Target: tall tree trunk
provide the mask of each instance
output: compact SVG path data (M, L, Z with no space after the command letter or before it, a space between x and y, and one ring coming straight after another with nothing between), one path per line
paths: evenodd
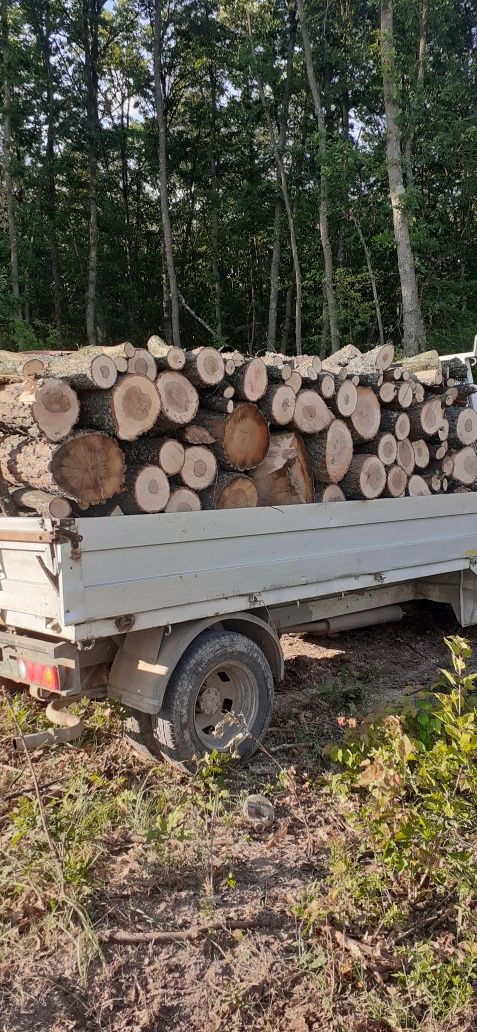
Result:
M53 298L55 321L58 343L62 345L62 292L57 233L57 211L55 165L55 116L53 72L51 58L51 16L49 0L44 0L44 19L40 19L41 44L46 83L47 129L45 156L46 190L46 202L49 233L49 244L52 276Z
M267 339L267 350L276 351L276 335L280 268L281 246L281 233L283 204L278 196L275 205L272 256L270 274L270 288L269 311ZM290 97L293 72L293 62L297 31L296 18L296 6L293 2L289 8L289 38L288 42L286 70L277 144L281 157L285 149ZM277 171L277 187L280 191L280 176Z
M8 14L8 0L1 0L1 22L3 73L3 159L6 201L8 225L10 252L11 279L13 296L18 303L17 315L21 318L19 301L20 299L17 238L15 215L15 204L11 166L11 125L12 101L10 75L10 60Z
M87 112L89 170L89 250L87 296L86 301L86 327L88 344L97 344L97 280L98 258L98 214L97 197L99 120L98 115L98 26L102 0L83 0L83 41L85 57L85 69Z
M215 70L212 61L209 66L211 132L210 163L211 185L210 193L211 201L211 232L212 254L212 268L214 287L215 319L215 325L217 336L222 339L221 287L219 259L219 221L218 214L219 198L217 168L217 134L216 129L217 107L217 86Z
M128 163L129 112L129 97L127 100L126 119L124 113L124 97L121 95L120 134L121 176L121 188L125 228L126 261L129 290L129 324L131 331L134 331L136 320L136 296L135 267L133 251L130 203L130 181Z
M318 127L320 163L320 207L319 216L320 232L324 261L324 283L330 329L332 352L337 351L340 347L333 278L333 262L329 231L328 177L327 172L327 149L326 128L320 92L314 69L311 42L306 24L303 0L297 0L297 4L301 27L306 69Z
M163 304L163 316L166 341L170 342L172 338L172 327L171 304L169 283L166 258L164 234L161 227L160 243L161 255L162 296Z
M295 348L297 356L302 353L301 323L302 288L302 282L294 218L289 196L287 180L284 164L279 149L274 127L265 95L262 79L259 73L255 68L255 76L276 165L280 180L283 199L288 221L291 247L294 266L296 289L295 329L296 337ZM255 56L253 50L253 40L250 17L247 11L248 30L253 59L255 64Z
M399 122L399 111L396 93L395 78L395 60L393 34L393 11L392 0L381 0L381 52L386 129L386 153L388 176L403 307L403 347L406 355L413 355L425 347L425 330L420 305L413 254L410 240L409 221L406 205L403 174Z
M288 285L285 302L285 309L281 340L280 350L283 354L287 354L291 320L291 316L293 297L293 289L294 285L292 280Z
M385 342L381 311L376 280L371 259L371 255L364 236L359 218L352 211L350 217L355 226L359 238L363 248L375 306L376 316L378 327L380 345L383 346Z
M416 90L414 100L411 102L409 114L409 124L407 136L405 144L405 161L407 185L410 189L414 185L413 162L413 148L416 123L417 109L423 93L425 71L428 21L429 11L429 0L421 0L419 44L418 49L417 76Z
M154 92L159 141L159 171L161 215L165 254L168 277L171 306L172 332L172 341L175 346L181 347L179 307L179 298L173 252L172 235L169 207L167 172L167 160L166 129L164 105L162 52L162 0L155 0L153 56L154 74Z

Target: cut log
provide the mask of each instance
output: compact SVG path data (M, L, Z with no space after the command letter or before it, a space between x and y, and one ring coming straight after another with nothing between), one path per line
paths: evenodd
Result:
M273 435L270 442L270 447L266 457L251 474L258 492L258 504L262 506L278 506L313 502L314 498L313 478L307 453L301 437L292 431Z
M125 374L128 370L128 364L129 360L124 357L119 356L114 360L118 374Z
M290 377L288 378L287 383L296 395L300 391L302 387L303 381L301 374L296 370L292 370Z
M279 384L287 382L293 372L292 368L287 364L281 366L269 364L265 362L267 369L267 374L269 383L275 383ZM265 361L265 357L263 357L262 361Z
M320 357L316 355L315 354L312 358L312 365L316 372L318 373L321 371L322 367L322 361Z
M440 470L437 472L424 471L420 474L427 485L431 493L440 493L442 489L442 483L445 479L443 472Z
M412 386L409 381L404 381L394 385L394 393L393 398L389 401L386 400L386 404L391 408L397 410L407 409L412 405L414 398L414 394ZM383 384L381 391L386 387L393 386L390 384ZM383 402L386 399L382 398Z
M405 440L397 442L397 464L404 470L408 477L410 477L414 471L415 465L414 449L409 439L405 439Z
M75 390L86 391L107 390L115 385L118 375L118 371L115 358L105 354L98 348L91 349L85 348L72 353L45 356L43 360L44 366L44 376L64 380Z
M407 487L407 494L412 497L422 496L426 496L431 494L430 490L426 482L421 475L413 474L409 479Z
M157 442L159 446L158 453L158 464L168 476L172 477L177 475L181 472L185 459L185 449L183 444L177 440L172 438L168 438Z
M435 460L439 461L442 460L447 453L449 448L448 441L439 441L436 443L430 440L426 443L428 444L429 461Z
M122 512L126 515L138 513L156 513L164 510L170 496L169 480L163 470L158 465L148 465L137 471L129 470L126 479L127 488L117 500Z
M228 376L232 375L236 368L235 363L233 359L226 359L224 362L224 367L225 375Z
M31 357L25 361L25 353L12 352L3 350L0 353L0 384L18 383L22 382L28 377L39 376L44 373L44 364L41 358Z
M216 439L212 433L204 427L197 425L191 425L184 428L181 432L183 441L187 444L194 445L211 445L216 443Z
M350 431L343 421L335 419L327 429L313 437L306 438L304 442L308 455L313 475L315 479L323 483L337 483L341 481L349 469L353 454L353 443Z
M227 413L233 412L235 405L232 399L224 397L223 394L202 392L200 399L200 403L206 408L212 411Z
M401 364L403 368L412 372L420 372L432 369L440 369L440 361L438 353L436 350L428 350L430 351L422 352L414 356L406 357L402 359Z
M223 398L231 400L234 397L235 391L234 387L231 385L227 385L222 391L221 387L221 391Z
M427 443L423 438L412 442L411 441L414 454L415 466L419 469L425 469L429 464L431 456L429 447Z
M117 435L121 440L132 441L153 428L161 411L161 401L156 384L143 375L128 374L119 380L112 390L99 393L87 393L82 397L81 408L81 427L102 430Z
M203 347L193 351L186 352L185 361L184 374L197 388L206 387L214 387L221 383L224 378L225 370L225 364L221 353L213 348L207 347Z
M384 380L390 382L395 381L399 381L403 379L404 371L401 365L396 364L392 364L383 374ZM409 378L409 374L406 370L406 378Z
M185 376L178 372L167 370L158 375L156 383L161 403L161 415L157 426L184 425L190 423L196 415L199 405L199 396L196 389Z
M375 372L364 373L362 372L358 374L359 378L359 385L369 387L377 392L384 382L384 377L383 373L374 371Z
M443 420L438 428L436 435L439 441L444 442L448 440L449 432L449 424L447 419L443 419Z
M439 389L443 383L443 374L441 368L418 370L414 372L414 375L419 382L426 388L430 390Z
M267 422L257 406L251 403L243 403L236 406L230 415L210 412L200 408L195 420L215 437L216 443L213 447L216 455L222 465L229 469L249 470L259 465L266 456L270 440L270 436Z
M170 496L164 511L168 513L173 512L183 512L200 511L202 508L201 500L198 494L189 488L183 486L175 487L171 490Z
M156 361L157 368L161 370L170 369L178 372L184 368L186 359L186 353L181 348L169 345L156 335L152 335L147 342L147 350L152 354Z
M461 484L468 486L474 485L477 480L477 454L474 447L468 446L453 453L448 453L453 462L452 473L451 475L453 479Z
M263 398L267 390L268 382L267 366L261 358L253 358L248 361L238 368L230 379L236 393L236 397L244 401L256 402Z
M330 355L321 362L321 368L329 371L333 373L339 372L342 368L347 366L353 359L361 359L361 351L351 344L349 344Z
M296 396L295 408L292 421L292 425L298 430L303 433L309 434L318 433L330 425L334 418L333 414L320 396L317 391L304 389L300 391Z
M449 442L452 447L456 447L474 444L477 440L477 412L470 408L461 408L457 406L446 409L446 418L449 424Z
M183 483L188 487L194 490L199 491L206 489L213 483L217 475L217 461L213 451L209 448L202 446L190 446L185 451L185 458L180 473L180 477Z
M382 495L385 497L389 497L396 498L404 496L408 482L408 478L406 473L402 467L398 465L392 465L387 472L386 485Z
M124 456L117 442L106 434L85 432L77 434L58 444L41 439L35 440L25 439L23 443L16 447L10 456L10 467L17 482L89 505L102 502L121 492L123 486L125 466Z
M40 430L49 440L54 442L66 438L78 421L80 412L80 407L77 394L68 383L56 378L50 378L40 382L36 389L32 409L32 416Z
M352 460L348 472L341 482L341 486L347 498L352 499L376 499L382 494L386 486L386 468L377 456L371 455L355 455Z
M256 507L258 503L258 491L253 479L242 474L229 474L221 473L213 485L206 491L202 493L203 508L212 509L230 509L250 507Z
M346 501L345 496L340 486L336 484L323 485L318 482L315 482L315 501L324 503L333 502Z
M389 404L395 400L397 395L397 386L395 381L386 381L378 388L378 394L380 401L384 404ZM412 392L411 397L412 399Z
M353 440L357 442L371 440L376 436L380 427L381 415L381 408L379 400L371 388L360 386L357 389L357 404L353 413L350 418L351 430Z
M454 395L455 399L455 403L462 406L466 406L468 403L468 399L477 392L477 386L466 382L464 383L459 383L454 390L458 392Z
M394 357L394 346L391 344L384 344L351 359L348 364L348 370L351 372L368 372L377 371L383 373L393 363Z
M22 482L14 472L11 463L12 457L14 457L18 448L30 439L22 434L2 434L0 437L0 466L2 478L9 487L18 487L22 486Z
M260 401L259 406L268 423L280 426L284 426L289 424L293 417L296 405L295 393L291 387L284 383L269 387L263 399Z
M356 408L358 400L357 388L350 378L340 383L336 392L330 399L329 404L330 409L339 417L345 418L351 416Z
M60 496L56 496L42 491L26 488L21 488L14 490L12 497L17 508L32 510L45 518L54 518L56 519L67 518L72 514L72 507L69 500Z
M336 389L335 378L330 373L320 372L317 376L317 387L322 397L326 400L330 399L334 394Z
M411 430L411 436L417 439L432 437L438 430L443 421L443 412L441 403L439 398L434 398L419 405L412 405L408 412Z
M394 435L390 433L379 433L373 440L364 443L359 446L359 452L365 454L376 454L385 466L391 466L396 462L398 446L398 443Z
M425 389L423 385L416 380L414 381L410 381L413 394L413 404L422 404L425 399Z
M136 349L134 356L129 359L127 368L129 373L145 376L154 382L157 375L157 369L156 362L152 354L147 349Z
M148 436L144 436L133 442L124 442L122 446L125 455L128 468L133 466L137 469L143 466L157 465L161 467L167 476L175 476L179 474L185 460L185 448L181 442L173 438L160 438Z

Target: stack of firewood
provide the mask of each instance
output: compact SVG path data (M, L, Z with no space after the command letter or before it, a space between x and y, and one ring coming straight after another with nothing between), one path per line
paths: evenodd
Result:
M77 352L30 356L0 351L0 463L3 510L60 518L78 514L99 515L168 512L419 495L472 490L477 482L477 413L468 404L475 387L468 383L465 362L441 360L433 350L395 363L392 344L361 353L351 344L322 362L316 357L289 358L277 353L252 358L204 347L191 352L167 345L155 335L142 350L127 343L113 347L86 347Z

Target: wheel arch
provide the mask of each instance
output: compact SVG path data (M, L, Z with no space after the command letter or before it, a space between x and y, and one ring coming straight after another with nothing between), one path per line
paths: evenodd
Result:
M212 628L235 631L253 640L262 650L270 666L275 681L283 679L284 667L283 655L277 633L268 621L268 616L265 611L263 616L243 612L224 617L220 616L177 624L167 633L164 627L128 633L112 664L108 687L108 696L118 700L128 707L145 713L156 714L160 712L168 682L184 652L203 631Z

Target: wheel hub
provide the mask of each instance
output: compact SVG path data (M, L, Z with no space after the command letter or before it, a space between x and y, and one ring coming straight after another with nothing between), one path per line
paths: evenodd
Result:
M211 685L205 685L201 692L198 699L198 708L203 714L210 715L215 713L221 706L221 696L218 688Z

